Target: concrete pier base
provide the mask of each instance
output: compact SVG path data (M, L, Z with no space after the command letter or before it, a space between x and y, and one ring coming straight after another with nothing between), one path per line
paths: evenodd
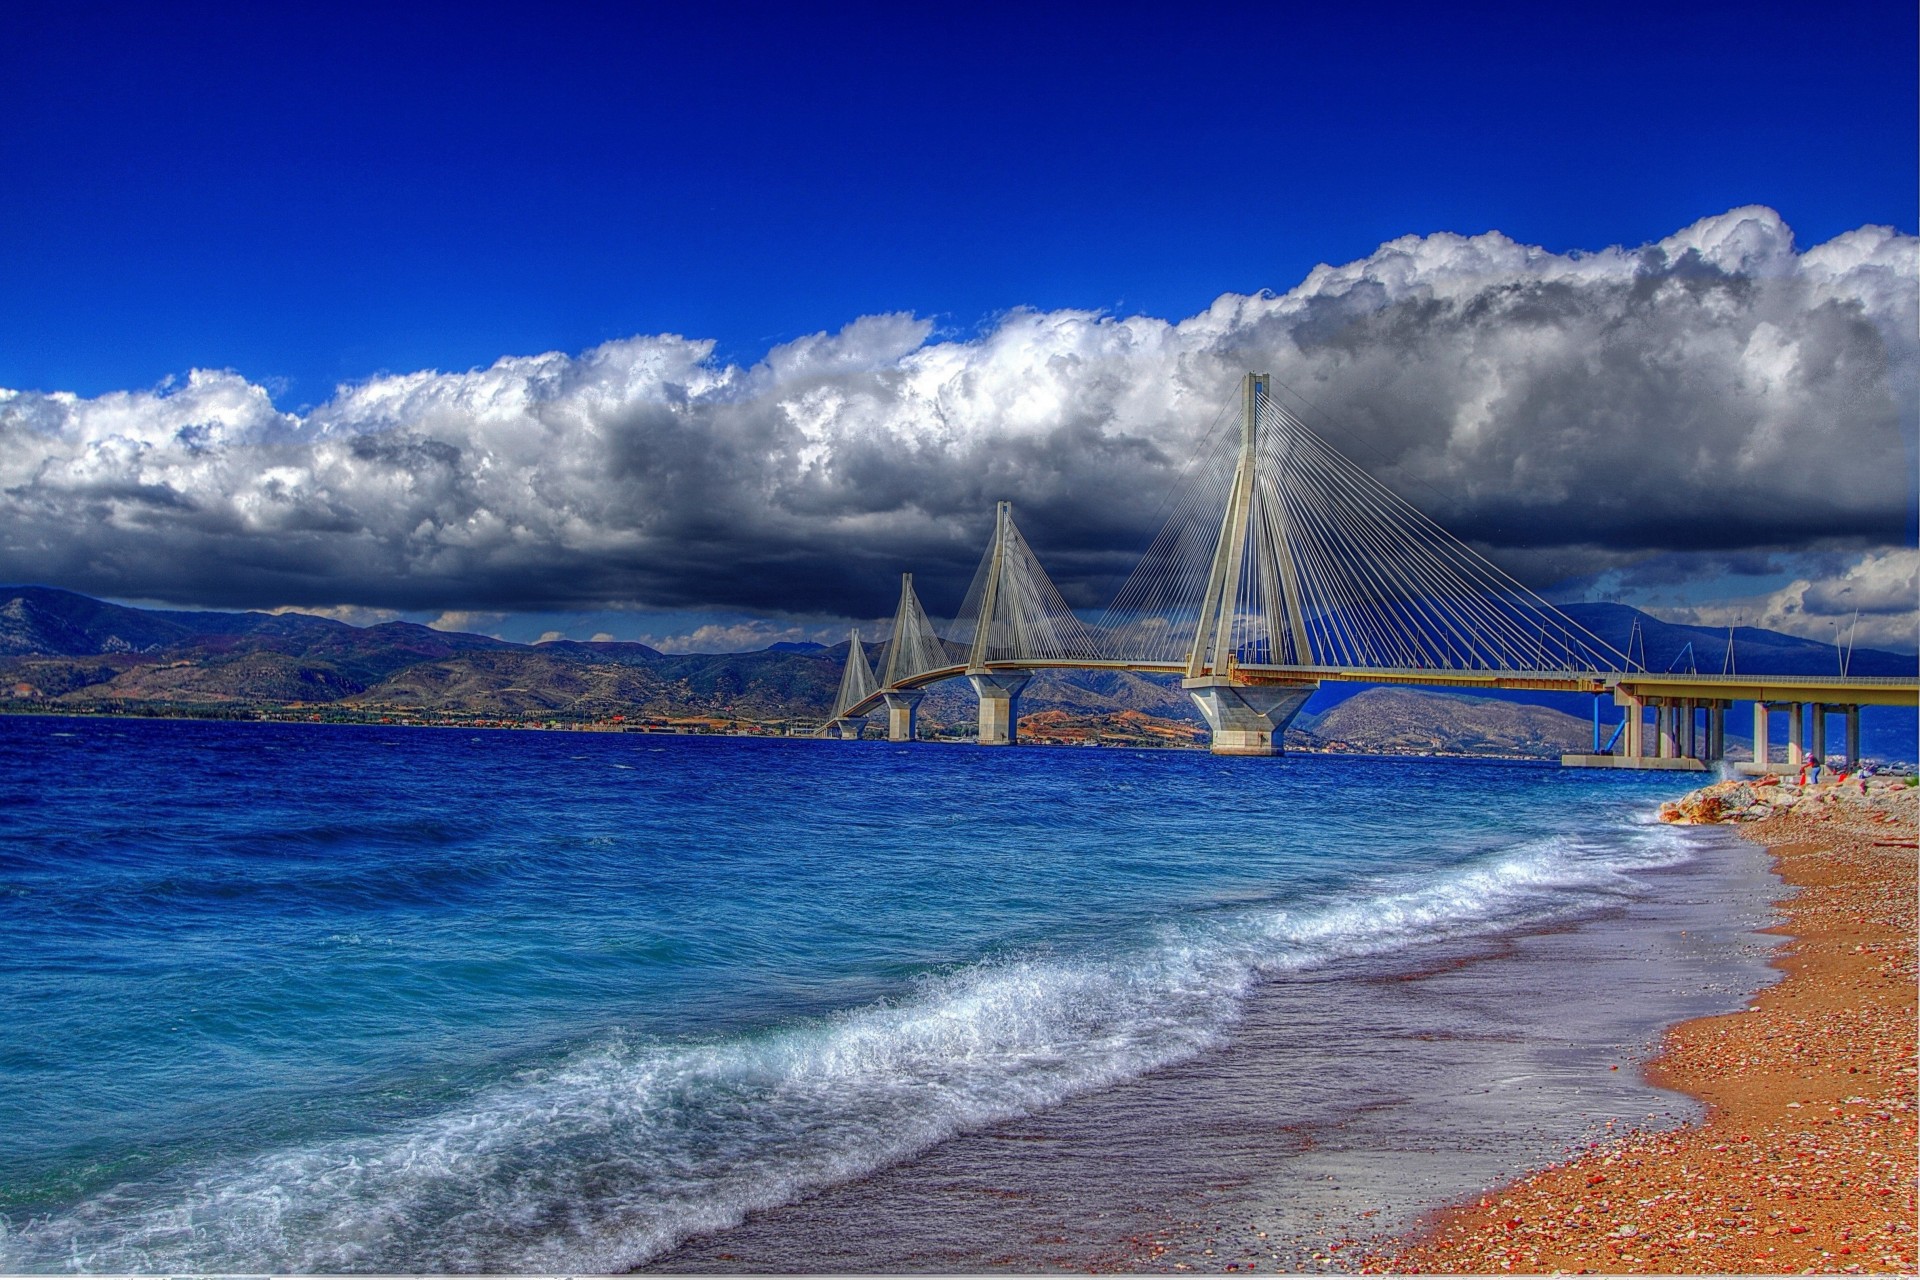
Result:
M1639 758L1645 755L1645 700L1639 697L1616 689L1615 698L1617 704L1623 706L1625 729L1621 744L1621 753L1628 758Z
M1318 682L1307 684L1247 685L1233 683L1230 677L1208 676L1184 680L1183 684L1212 733L1210 749L1214 754L1260 756L1281 754L1284 730L1318 687Z
M887 706L888 724L888 740L893 742L913 741L917 734L917 706L924 695L919 691L891 692L882 695Z
M1654 771L1701 772L1709 771L1710 765L1692 757L1640 757L1621 755L1600 755L1581 753L1562 755L1561 760L1562 767L1618 769Z
M978 744L983 745L1013 745L1017 740L1018 697L1031 679L1030 675L989 673L968 675L978 698Z
M839 720L838 725L839 737L844 740L858 740L862 737L867 721L863 718L850 718Z
M1662 759L1674 759L1680 756L1678 739L1680 708L1677 701L1668 699L1659 699L1654 702L1657 731L1657 756Z

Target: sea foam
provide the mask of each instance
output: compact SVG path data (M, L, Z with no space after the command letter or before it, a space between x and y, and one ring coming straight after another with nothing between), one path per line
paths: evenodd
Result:
M1685 835L1649 824L1597 838L1546 837L1437 872L1376 876L1335 896L1237 904L1170 919L1098 953L1005 955L925 977L899 998L725 1037L685 1041L610 1034L543 1068L526 1070L404 1126L209 1164L188 1173L116 1186L63 1212L0 1227L0 1271L615 1271L639 1265L691 1235L736 1224L748 1213L907 1158L950 1135L1024 1114L1192 1056L1224 1041L1254 983L1341 962L1391 963L1430 944L1575 919L1636 890L1633 874L1685 858Z

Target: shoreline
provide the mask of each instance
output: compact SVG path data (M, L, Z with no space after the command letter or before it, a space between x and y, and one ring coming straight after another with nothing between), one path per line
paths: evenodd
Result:
M1780 884L1728 833L1699 833L1697 852L1633 872L1663 882L1571 918L1426 943L1417 959L1357 960L1256 984L1227 1044L1024 1117L951 1138L915 1158L690 1239L637 1269L647 1272L871 1271L1340 1272L1412 1227L1419 1215L1632 1124L1683 1122L1700 1108L1624 1065L1646 1059L1665 1027L1682 1018L1739 1007L1766 977L1767 940L1753 931L1771 919Z
M1684 1093L1707 1107L1703 1121L1673 1129L1631 1132L1431 1216L1413 1233L1363 1259L1362 1274L1595 1272L1758 1273L1912 1273L1916 1258L1915 791L1881 783L1886 808L1853 802L1833 785L1809 789L1786 811L1736 830L1768 852L1775 872L1792 891L1777 904L1783 919L1767 930L1783 939L1770 963L1784 978L1754 996L1745 1011L1693 1019L1671 1027L1645 1073L1649 1083Z
M330 719L315 716L209 715L12 707L0 704L0 717L106 721L257 725L308 728L437 729L630 735L651 738L716 738L838 743L844 740L812 734L754 730L666 729L588 721L556 723L539 722ZM1560 753L1536 755L1435 750L1422 753L1329 748L1290 745L1275 757L1292 755L1373 761L1457 761L1562 768ZM1022 736L1016 745L1023 747L1208 753L1206 743L1158 742L1073 742ZM972 738L930 736L913 739L915 745L948 746L977 746ZM907 746L878 737L861 739L865 743L884 746ZM780 721L742 721L737 723L772 725Z

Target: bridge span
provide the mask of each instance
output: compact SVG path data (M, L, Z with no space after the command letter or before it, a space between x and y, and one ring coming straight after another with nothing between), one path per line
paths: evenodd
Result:
M1054 669L1116 670L1177 676L1209 727L1214 753L1245 755L1279 754L1285 728L1323 681L1415 685L1460 689L1557 691L1595 695L1595 751L1564 757L1569 765L1702 770L1725 755L1725 715L1737 700L1754 702L1756 760L1769 762L1771 709L1787 709L1786 765L1796 768L1807 751L1825 758L1827 717L1843 713L1846 759L1858 759L1860 706L1920 704L1920 677L1828 677L1650 672L1527 589L1350 462L1270 397L1266 374L1243 379L1240 431L1211 444L1172 504L1168 521L1101 620L1091 625L1070 609L1013 521L1010 503L998 503L993 536L953 622L936 627L904 573L899 602L877 668L854 632L832 717L821 732L858 738L869 715L884 707L889 740L915 739L918 705L929 685L965 677L978 697L978 742L991 746L1016 742L1019 697L1036 672ZM1623 712L1610 742L1601 742L1600 698L1607 697Z

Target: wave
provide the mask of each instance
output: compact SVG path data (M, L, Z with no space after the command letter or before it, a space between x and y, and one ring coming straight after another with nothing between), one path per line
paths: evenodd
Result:
M951 1135L1024 1114L1192 1056L1222 1042L1258 980L1347 960L1398 956L1429 942L1509 931L1591 914L1600 904L1640 890L1633 873L1684 860L1687 838L1669 828L1638 826L1602 838L1548 838L1423 877L1376 877L1362 896L1233 906L1162 923L1147 936L1098 954L1005 956L927 978L900 998L762 1032L697 1043L611 1037L550 1067L523 1072L409 1126L278 1151L164 1180L124 1184L59 1214L0 1227L0 1271L613 1272L637 1266L692 1235L735 1225L748 1213L903 1160Z

